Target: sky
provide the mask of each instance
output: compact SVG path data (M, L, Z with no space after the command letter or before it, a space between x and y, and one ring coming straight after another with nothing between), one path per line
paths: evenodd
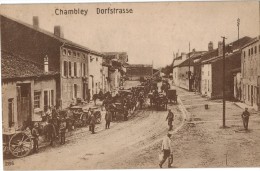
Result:
M23 5L0 5L1 13L12 18L31 24L33 16L39 16L39 28L52 32L55 25L61 25L65 38L97 51L104 52L124 51L128 53L129 59L129 63L152 64L156 67L162 67L171 63L173 59L173 53L189 52L189 41L192 49L201 50L207 50L209 41L212 41L214 48L217 48L217 43L222 40L221 36L227 37L226 43L237 40L238 36L237 23L237 18L240 18L240 37L246 36L255 37L259 35L259 3L256 1L242 1L238 2L169 2L137 3L113 3L67 4ZM105 14L101 15L96 13L97 8L109 8L126 8L134 10L132 14ZM87 16L79 15L56 15L54 10L58 8L63 10L78 9L88 10Z

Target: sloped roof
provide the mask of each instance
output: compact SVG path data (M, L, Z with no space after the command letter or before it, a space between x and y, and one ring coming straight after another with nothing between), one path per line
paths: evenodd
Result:
M30 78L41 77L58 75L58 73L56 72L51 71L47 73L43 71L44 66L32 62L24 59L20 56L16 56L11 53L3 51L1 51L1 69L2 79L9 79L26 78Z
M98 55L102 55L103 56L104 54L90 49L84 46L80 45L76 43L61 37L57 36L50 32L42 29L38 27L39 28L34 27L31 25L24 22L20 21L19 20L8 17L1 14L0 15L2 19L2 17L8 20L10 20L14 22L18 23L31 29L44 34L53 38L62 43L75 47L79 48L88 52L91 53Z
M216 56L207 60L205 60L201 63L213 63L220 60L223 60L223 56L221 54L220 56ZM240 58L241 56L241 51L237 50L239 51L233 52L235 53L226 54L225 58L227 59L230 58Z
M190 66L188 65L193 66L194 65L194 61L199 58L205 53L207 52L203 51L198 51L197 52L193 52L189 53L191 54L190 58L187 59L178 65L177 66L173 66L175 67Z

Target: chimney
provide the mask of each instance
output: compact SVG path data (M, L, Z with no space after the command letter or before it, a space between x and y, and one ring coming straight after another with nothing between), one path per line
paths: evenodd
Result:
M44 58L44 72L48 73L49 72L48 61L48 57L47 54Z
M194 53L196 51L194 47L192 51Z
M212 51L213 49L213 42L211 40L208 44L208 51Z
M54 35L59 37L62 38L63 38L63 34L61 26L54 26Z
M39 21L38 16L33 16L33 27L35 28L39 28Z
M223 54L223 45L222 41L219 41L218 44L218 56L222 56Z

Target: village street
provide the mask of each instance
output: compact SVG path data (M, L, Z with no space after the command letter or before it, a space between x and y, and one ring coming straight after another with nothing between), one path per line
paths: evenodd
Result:
M242 127L241 114L243 110L231 102L227 102L227 119L226 124L228 128L222 130L222 105L221 101L210 101L192 92L174 87L177 91L178 95L181 100L178 105L169 104L168 108L172 109L175 115L174 128L174 133L172 137L172 141L174 158L173 167L180 168L203 167L232 167L259 166L260 160L260 117L255 113L251 113L251 117L249 123L249 131L245 132ZM143 111L138 109L128 121L113 123L109 130L104 130L104 122L97 126L97 134L92 135L86 127L83 133L72 135L64 146L58 146L54 148L49 147L36 154L31 155L24 158L4 160L14 162L14 166L5 167L7 169L18 168L27 169L93 169L138 168L158 168L158 156L162 138L167 132L166 111L153 111L149 109ZM205 103L209 105L209 109L204 108Z
M129 161L137 159L143 156L138 156L140 152L148 153L149 155L157 157L158 156L157 149L152 149L161 142L163 136L165 136L168 128L165 119L167 115L167 111L155 111L148 109L145 110L138 110L130 117L128 121L113 122L109 130L105 130L104 119L101 124L97 125L96 134L92 134L89 132L87 127L82 129L80 133L71 136L64 146L58 146L53 148L49 147L41 149L39 153L22 158L5 160L5 162L11 161L15 162L13 166L5 167L5 169L20 169L18 168L27 169L92 169L137 168L135 164L131 163L128 164ZM170 105L169 108L171 108L176 115L176 119L174 122L174 130L177 131L184 124L183 116L176 105ZM147 161L150 166L154 168L157 167L157 162L152 165ZM147 149L151 149L148 152Z

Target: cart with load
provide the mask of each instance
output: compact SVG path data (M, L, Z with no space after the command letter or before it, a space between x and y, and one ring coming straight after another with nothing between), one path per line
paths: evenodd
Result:
M175 89L169 89L167 92L167 97L170 101L171 103L173 101L176 105L177 103L177 94Z
M93 113L96 119L96 124L102 123L101 122L101 111L97 108L99 107L91 107L89 108L91 112L92 113Z

